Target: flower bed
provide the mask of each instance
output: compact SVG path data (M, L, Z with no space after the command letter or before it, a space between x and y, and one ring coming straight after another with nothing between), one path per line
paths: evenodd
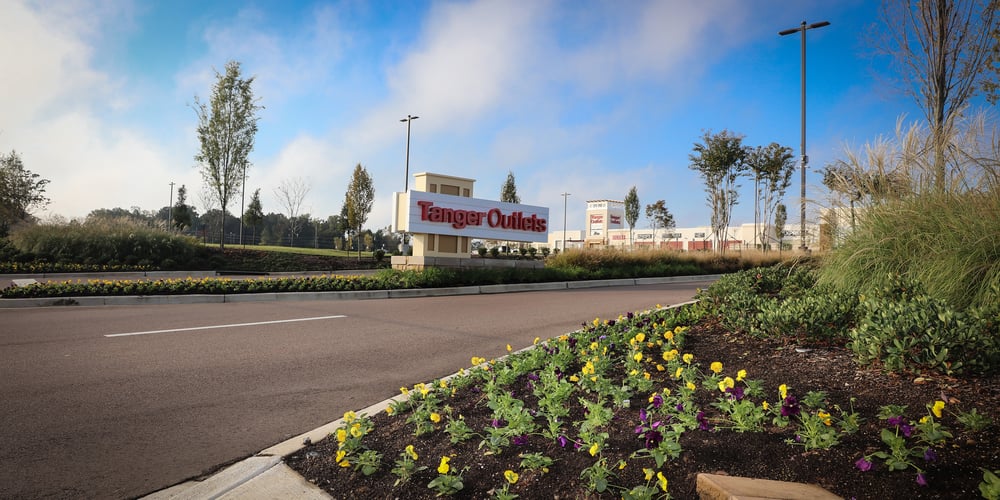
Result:
M697 306L680 310L657 310L607 321L594 320L583 328L499 360L472 359L472 367L452 378L401 389L404 396L379 415L346 414L343 426L332 435L288 458L292 467L337 498L425 498L450 495L463 498L666 498L694 498L694 474L706 472L815 483L847 498L969 498L990 477L979 467L1000 468L1000 448L989 431L1000 397L989 381L923 378L920 382L857 369L846 350L836 347L799 350L729 332Z

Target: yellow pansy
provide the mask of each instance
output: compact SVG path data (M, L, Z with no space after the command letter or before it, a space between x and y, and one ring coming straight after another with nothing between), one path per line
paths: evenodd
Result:
M641 352L637 352L637 353L633 355L633 360L637 362L641 362L643 360L644 356Z
M635 341L640 343L645 341L645 334L643 333L639 333L634 337Z
M643 471L645 476L645 480L648 481L652 479L654 477L655 473L656 472L651 469L647 468L643 468Z
M409 390L405 387L401 387L400 390L400 391L403 395L407 395L409 394Z
M507 344L506 347L507 352L512 352L512 346L509 344Z
M723 364L721 362L715 361L717 362L712 362L710 365L710 370L715 373L717 374L722 372L723 368Z
M680 378L682 373L683 373L684 369L683 367L678 367L675 372L674 377L675 378Z
M600 324L600 320L599 318L595 318L593 321L593 325L596 326L598 326Z
M346 441L347 433L346 429L342 428L337 430L336 434L338 443L343 443Z
M661 372L665 371L665 367L663 365L659 364L656 365L656 370L660 372Z
M387 415L391 416L393 415L395 410L394 409L392 406L388 406L385 411Z
M669 362L674 360L679 352L675 349L669 351L665 351L662 356L664 360Z
M668 484L668 482L666 478L662 473L663 472L657 472L657 478L658 484L661 490L665 492L667 492Z
M618 466L619 470L623 470L627 465L627 462L624 460L620 460Z
M411 445L407 445L404 451L411 459L416 460L418 459L418 455L415 451L414 447L411 443Z
M786 384L780 384L778 390L779 390L779 394L782 400L784 400L787 396L787 388Z
M590 452L591 456L596 456L599 451L599 447L598 443L593 443L589 449L589 454Z
M574 375L572 375L569 377L569 381L572 382L577 382L580 380L578 376Z
M940 418L942 417L942 411L945 406L945 402L940 400L936 400L931 409L931 410L935 417Z
M444 456L441 460L437 470L441 474L447 474L451 468L448 464L451 458Z
M736 381L742 381L747 375L747 373L745 369L740 369L737 374Z
M684 363L689 364L692 362L693 358L693 354L687 353L682 356L682 359Z
M669 331L665 332L667 333L664 333L664 338L667 340L671 341L673 340L674 336L673 332Z
M721 381L720 381L718 385L720 392L725 392L726 389L734 387L734 380L730 377L726 377Z
M533 341L533 344L536 345L541 341L540 337L535 337Z
M358 438L362 436L363 434L360 423L355 422L352 426L350 430L350 433L352 437Z
M438 424L441 420L441 417L439 413L433 412L429 415L429 419L433 422Z
M830 414L822 410L817 411L817 416L823 421L826 426L831 426L832 422L830 418Z
M354 411L349 411L344 414L343 420L344 419L346 423L352 423L357 417Z
M504 477L509 484L514 484L519 480L519 475L515 472L511 470L506 470L504 473Z
M696 388L695 384L691 382L687 382L686 387L690 390L695 390Z
M762 403L762 407L765 411L769 410L770 406L768 402L767 401L763 401Z

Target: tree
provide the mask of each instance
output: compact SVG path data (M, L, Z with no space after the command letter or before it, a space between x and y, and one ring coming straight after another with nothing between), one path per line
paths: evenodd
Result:
M517 193L514 176L512 172L508 171L507 177L501 189L500 201L518 204L520 203L520 199Z
M203 103L195 96L195 109L199 123L197 128L200 150L195 159L201 166L201 173L210 195L218 204L223 214L220 223L224 224L226 210L236 192L242 185L246 170L250 165L248 157L254 146L258 118L257 111L263 108L256 104L252 88L254 77L241 78L240 62L230 61L226 63L225 74L216 73L216 80L209 103ZM220 242L220 248L224 246L224 237ZM219 232L225 233L223 224Z
M774 223L775 231L775 235L777 236L779 244L779 253L783 247L783 239L786 221L787 221L787 211L784 204L778 204L775 213Z
M191 227L193 223L193 209L186 204L186 186L183 185L178 188L177 199L173 208L171 211L172 217L171 225L175 230L182 231L186 228Z
M982 82L989 78L991 52L996 49L997 11L1000 4L997 0L925 0L917 2L906 0L888 0L883 3L881 15L884 26L872 31L881 34L875 45L891 56L905 92L913 97L924 112L930 129L929 147L933 155L933 188L941 192L952 188L947 164L948 138L953 136L953 129L970 101L983 86Z
M726 239L725 233L730 223L732 210L738 199L736 179L746 168L745 163L747 152L742 143L743 136L724 131L714 135L709 131L704 132L702 143L694 143L694 152L689 157L691 169L698 171L706 185L707 201L712 211L711 218L711 225L717 248L726 249L721 243Z
M666 230L672 229L675 225L674 218L665 205L665 200L661 199L652 204L645 205L645 215L653 224L653 230L654 242L656 237L656 229L659 228Z
M21 156L13 149L8 155L0 154L0 237L4 236L12 225L18 222L33 220L32 210L46 206L50 200L44 195L46 186L50 180L40 178L40 175L25 169Z
M992 48L987 63L987 73L992 73L992 77L984 77L982 83L982 88L986 96L989 103L996 105L1000 96L1000 21L994 25L992 33ZM994 0L994 8L1000 8L1000 4Z
M760 146L748 151L746 162L750 172L754 175L755 187L755 237L760 234L762 247L767 249L766 240L768 225L767 221L771 220L777 205L783 197L786 190L790 184L795 165L793 152L792 148L782 146L776 143L772 143L765 147ZM758 213L764 224L763 228L758 231L757 227Z
M294 246L295 238L301 228L301 221L299 217L302 204L310 189L310 184L301 178L284 179L279 186L274 192L281 206L286 210L289 223L290 246Z
M632 186L632 187L627 194L624 201L625 219L629 227L629 246L632 247L632 234L635 224L638 220L639 216L639 200L636 186Z
M252 240L250 241L256 242L256 229L264 219L264 214L262 210L262 205L260 199L260 188L257 188L254 192L246 211L243 215L243 223L252 227Z
M357 230L355 234L360 237L362 227L371 211L374 198L374 188L372 180L365 168L359 163L355 168L346 194L345 205L347 212L348 226ZM361 251L360 240L358 246L358 255L360 261Z

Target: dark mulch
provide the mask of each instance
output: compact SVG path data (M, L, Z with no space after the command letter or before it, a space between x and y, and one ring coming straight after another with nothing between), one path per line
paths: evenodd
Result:
M673 498L696 498L696 474L703 472L817 484L845 498L872 499L903 498L978 498L983 468L1000 469L1000 440L994 438L1000 413L1000 378L964 379L886 375L871 369L859 369L843 347L814 347L807 349L730 333L710 324L691 328L683 352L690 352L706 368L711 361L721 361L728 370L746 369L751 379L760 379L769 395L782 383L799 396L810 390L825 390L831 403L853 408L866 419L860 430L829 450L808 451L784 442L795 435L791 428L773 428L761 433L739 433L727 430L686 431L680 443L683 449L681 456L663 466ZM520 480L509 489L524 499L547 498L621 498L621 491L611 490L602 495L586 490L579 473L595 461L586 450L574 451L538 436L531 436L527 445L510 447L498 456L485 456L477 438L453 446L442 431L415 438L404 417L389 417L383 413L374 417L375 431L367 437L366 446L383 452L382 469L370 476L336 466L334 459L338 444L331 438L309 446L287 459L290 466L336 498L433 498L435 493L426 486L435 476L439 457L451 454L454 467L470 466L463 476L465 487L455 498L490 498L491 490L502 486L504 469L519 471L518 453L540 452L557 460L546 474L521 471ZM926 470L927 486L917 485L915 471L890 471L880 462L869 472L859 472L854 463L865 454L885 448L878 436L885 423L876 417L879 407L889 404L908 405L907 417L915 420L926 414L926 405L939 399L949 402L942 422L951 429L955 437L939 448L937 462L919 464ZM633 430L638 420L638 407L617 409L608 445L602 452L613 465L643 445ZM462 390L446 403L458 414L462 414L473 428L484 425L492 416L477 390ZM396 477L389 473L392 463L407 444L414 444L426 469L403 487L393 487ZM633 486L644 483L642 468L654 466L651 460L633 459L609 481L613 485ZM955 421L954 412L976 408L995 423L979 433L968 433ZM699 402L709 415L717 414L707 397Z

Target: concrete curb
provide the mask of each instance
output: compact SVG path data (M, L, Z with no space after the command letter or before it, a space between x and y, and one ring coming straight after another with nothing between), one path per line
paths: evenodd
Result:
M699 275L671 277L535 283L491 285L436 288L329 292L296 292L229 294L117 296L5 299L0 299L0 309L30 307L69 306L150 305L207 303L324 300L358 300L487 294L620 286L630 286L718 280L722 275Z

